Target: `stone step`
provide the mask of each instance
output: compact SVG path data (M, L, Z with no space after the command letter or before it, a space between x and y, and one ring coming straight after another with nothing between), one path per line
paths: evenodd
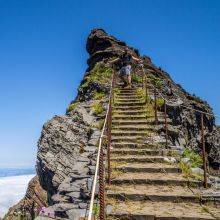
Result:
M118 155L112 155L111 160L114 161L130 163L137 163L135 162L140 163L161 163L165 162L164 157L162 156L151 156L135 155L136 156L132 155L122 155L116 156Z
M123 131L154 131L156 130L152 127L151 127L144 125L119 125L115 126L113 124L112 128L112 131L120 131L118 130Z
M135 120L142 119L142 120L147 118L146 115L147 114L144 115L145 114L142 115L113 115L112 117L113 121L114 119L117 120L127 120L131 119Z
M114 106L129 106L127 107L132 106L138 106L142 105L142 106L146 104L143 102L137 101L139 102L116 102L115 101Z
M120 102L125 103L129 102L127 103L133 102L137 103L144 102L140 99L134 99L133 97L133 99L129 97L125 98L127 99L117 98L115 98L115 102Z
M117 163L117 165L112 169L118 170L124 172L128 172L132 173L137 172L142 173L140 172L157 173L180 173L182 172L180 168L171 164L161 163L129 163L123 164Z
M134 155L132 156L139 155L140 155L158 156L159 154L159 156L164 155L162 154L164 153L159 150L154 150L147 148L149 149L142 149L138 148L140 149L123 148L117 149L118 148L111 150L112 154L117 155Z
M113 115L125 115L123 116L128 115L144 115L142 114L147 115L147 111L143 109L141 110L115 110L113 111Z
M135 90L131 90L133 91L120 91L117 93L115 93L115 95L120 96L127 96L131 95L136 96L137 95L137 91Z
M198 187L202 187L203 183L200 181L189 179L184 178L182 174L172 173L148 173L144 172L142 173L123 173L115 174L115 177L113 172L111 182L111 184L119 185L124 184L143 184L162 185L170 185L183 186Z
M144 131L130 131L118 130L114 130L111 132L112 136L123 136L121 137L126 136L140 136L144 135L142 136L148 136L146 135L150 132Z
M144 141L147 136L145 137L146 136L142 136L138 135L140 136L112 136L112 143L118 143L122 142L127 141L134 143L140 143Z
M110 199L108 200L107 215L108 215L107 219L134 220L211 220L218 219L219 213L218 209L214 207L210 208L210 206L202 206L199 204L193 203L187 202L189 203L185 203L179 202L181 203L150 201L129 201L121 202L120 200ZM212 210L211 214L205 210Z
M149 144L148 144L129 142L126 140L125 141L117 143L118 142L114 143L113 141L112 146L115 148L124 148L124 147L132 149L138 149L136 148L141 149L145 148L148 149L160 149L161 151L166 150L165 147L165 143L161 143L157 145Z
M202 202L203 204L209 202L213 202L214 200L218 200L219 196L207 195L203 195L202 190L195 188L189 189L189 187L185 186L176 186L168 185L170 186L162 185L138 185L130 184L132 185L125 184L121 184L123 185L108 185L107 188L107 194L108 198L112 198L123 201L127 200L138 201L146 201L148 200L156 202L157 201L161 201L168 202L166 201L177 202L189 202L198 203Z
M118 92L119 90L119 93L126 92L137 92L137 89L139 88L119 88Z
M135 94L127 94L129 95L123 94L115 94L115 98L117 99L118 98L125 99L129 98L134 99L142 99L143 97L143 96Z
M112 124L117 125L132 125L136 126L141 125L146 125L148 124L146 120L141 119L131 120L127 119L125 120L113 119L112 122Z
M178 156L178 151L176 150L161 149L143 148L130 148L121 146L123 147L119 148L114 148L112 149L112 153L116 155L134 155L132 156L138 155L161 156L165 156L174 155Z
M136 95L137 94L137 90L118 90L117 94L116 92L117 96L119 93L120 95L124 94L128 95L126 94L132 94Z
M138 105L140 106L136 105L134 106L113 106L113 110L120 110L118 111L123 110L143 110L147 107L144 105Z

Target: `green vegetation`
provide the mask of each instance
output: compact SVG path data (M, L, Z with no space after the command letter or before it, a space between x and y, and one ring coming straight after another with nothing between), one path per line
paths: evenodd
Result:
M192 168L199 167L203 166L202 165L202 159L200 155L193 150L187 148L187 150L186 148L182 156L185 157L189 158L190 159L189 163L190 162Z
M203 179L203 175L201 174L197 174L192 172L191 167L192 169L191 164L188 164L181 161L179 164L179 168L182 170L184 177L188 178L192 178L197 180L201 180Z
M94 115L98 116L99 115L103 113L105 109L104 108L102 104L100 103L94 103L92 106L92 108Z
M120 93L120 89L118 88L114 88L114 93L117 95L121 94Z
M104 125L104 121L106 120L103 119L99 121L98 127L101 131Z
M192 175L191 169L190 165L185 163L181 161L179 164L179 168L181 169L183 173L186 178L190 178Z
M138 75L132 75L132 82L138 83L142 83L142 77L141 77Z
M104 92L100 91L101 92L95 91L93 95L94 99L97 100L103 100L101 99L105 98L106 94Z
M138 88L136 91L136 94L139 96L144 97L144 90L142 88Z
M94 216L98 216L99 214L100 208L98 204L97 203L93 205L93 214Z
M164 99L160 98L157 98L156 103L157 101L157 105L159 108L163 106L164 104Z
M149 79L151 83L155 85L158 89L161 89L163 83L162 82L160 78L156 77L156 76L151 74L151 75L148 76Z
M67 113L73 110L77 107L78 103L73 103L69 105L66 111Z
M184 158L190 158L189 163L186 163L182 161L179 164L179 166L183 173L186 178L193 178L198 180L202 180L203 176L203 175L195 173L192 172L192 168L201 167L202 163L202 159L200 155L194 151L190 149L185 149L185 150L182 156Z
M95 65L95 66L88 74L84 79L85 79L85 81L81 86L81 88L85 88L86 87L92 82L97 82L102 83L104 84L109 82L109 79L113 72L114 71L110 68L106 66L102 63L100 62Z

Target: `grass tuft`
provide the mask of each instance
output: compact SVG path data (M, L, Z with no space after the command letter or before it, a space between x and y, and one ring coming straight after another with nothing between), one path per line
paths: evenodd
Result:
M100 103L94 103L92 106L93 114L97 116L103 113L105 110L102 104Z
M68 114L71 110L72 111L77 107L78 103L74 103L70 104L66 111Z

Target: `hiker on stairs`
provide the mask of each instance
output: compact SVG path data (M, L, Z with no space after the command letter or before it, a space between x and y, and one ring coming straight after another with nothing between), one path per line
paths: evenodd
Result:
M129 54L124 54L119 58L117 58L112 61L110 61L111 64L115 64L116 62L120 60L121 62L121 67L118 74L120 78L123 82L124 83L123 87L127 88L131 88L132 84L131 73L132 68L131 63L132 59L139 62L142 59L139 59Z

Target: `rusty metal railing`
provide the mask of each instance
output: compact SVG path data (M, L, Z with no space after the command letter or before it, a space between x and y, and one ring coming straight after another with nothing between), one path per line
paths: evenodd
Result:
M201 139L202 153L203 167L204 173L203 184L206 189L208 186L208 180L207 175L208 177L207 164L207 156L205 144L205 136L204 131L205 133L204 120L204 115L207 115L215 117L219 117L220 116L216 115L201 111L188 106L183 103L185 102L182 102L178 105L198 113L200 113L201 121ZM168 130L167 110L167 105L176 106L176 102L175 104L165 98L157 88L152 85L151 85L153 89L154 103L154 118L155 124L158 124L158 113L157 115L158 110L157 99L159 95L163 100L164 102L164 125L165 135L166 147L168 147L168 137L169 139ZM143 67L143 74L146 78L146 75ZM145 89L147 92L147 81L145 84L146 88ZM173 94L175 95L174 91ZM146 92L145 92L146 94L148 93Z
M107 169L107 181L110 182L110 178L111 170L110 161L111 139L111 134L112 112L112 105L114 93L115 81L115 70L113 73L111 87L110 89L109 102L107 109L107 111L102 130L101 135L99 139L98 154L97 152L96 166L95 173L92 186L90 203L89 208L88 216L87 220L92 220L93 218L93 210L96 192L96 188L98 180L99 180L99 207L100 205L99 212L99 218L100 220L104 220L106 215L105 211L105 163L103 144L103 140L105 137L106 127L107 129L107 137L108 141L107 152L107 160L108 164Z

